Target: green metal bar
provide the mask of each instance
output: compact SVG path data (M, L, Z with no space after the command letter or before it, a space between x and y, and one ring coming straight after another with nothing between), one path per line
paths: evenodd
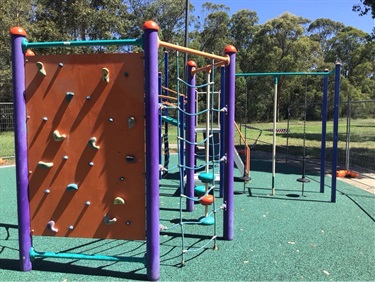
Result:
M106 40L102 40L80 41L66 41L44 42L28 42L25 38L22 43L22 47L24 51L31 48L45 48L62 47L66 47L89 46L98 46L121 45L135 45L139 46L143 44L143 38L140 38L136 39L128 39Z
M306 75L317 76L328 76L333 74L334 72L334 70L333 70L329 72L278 72L252 73L236 73L235 76L302 76Z
M35 248L31 248L30 251L30 259L32 260L38 257L44 258L77 259L91 260L104 261L111 261L130 262L134 262L145 263L145 258L137 257L124 257L116 256L98 255L96 254L92 255L86 254L68 253L42 252L38 252L33 249Z

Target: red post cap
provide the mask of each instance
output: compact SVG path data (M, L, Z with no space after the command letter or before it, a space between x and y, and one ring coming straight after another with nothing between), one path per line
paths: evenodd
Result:
M26 31L21 27L17 26L10 29L10 34L13 35L20 35L25 37L27 36Z
M159 27L158 24L153 21L149 20L150 21L146 21L143 26L143 30L147 30L150 29L154 30L159 31Z
M187 62L187 66L190 67L197 67L197 65L195 61L191 60Z
M232 45L227 45L224 50L225 53L235 53L237 52L236 48Z

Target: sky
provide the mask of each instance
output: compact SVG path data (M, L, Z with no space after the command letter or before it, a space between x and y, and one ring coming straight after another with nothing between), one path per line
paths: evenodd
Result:
M368 33L371 33L373 27L375 27L375 22L371 15L361 16L352 11L352 6L361 2L358 0L189 0L195 7L196 13L200 13L201 9L201 5L205 2L209 2L217 4L224 4L230 7L230 14L236 13L238 10L247 9L257 12L259 19L259 24L262 24L271 19L279 16L285 12L289 12L293 14L307 18L313 21L318 18L328 18L337 22L341 22L346 26L352 26Z

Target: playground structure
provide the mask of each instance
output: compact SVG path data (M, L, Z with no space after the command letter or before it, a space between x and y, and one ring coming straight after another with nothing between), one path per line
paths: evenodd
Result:
M320 76L324 78L323 83L322 108L322 122L321 145L320 168L320 192L324 194L325 181L326 159L326 138L327 130L326 126L327 120L328 83L328 77L334 74L334 101L333 110L334 114L333 123L333 137L332 160L331 169L332 173L331 190L331 202L336 202L336 181L337 161L338 139L338 125L339 115L340 93L340 71L341 67L340 63L336 63L335 69L331 71L326 70L323 72L283 72L261 73L236 73L236 77L273 77L274 81L273 121L272 136L272 190L271 192L274 197L276 190L275 186L276 168L276 135L278 131L277 126L278 85L278 80L280 76ZM305 177L305 167L304 169L305 161L305 150L303 156L303 168L302 177L296 180L302 183L302 193L303 195L304 185L308 181ZM305 140L305 127L304 129L304 142ZM303 146L305 148L305 142Z
M158 280L160 275L159 216L159 181L160 167L159 142L155 142L159 136L159 115L158 48L163 47L209 58L215 61L212 67L225 66L225 102L224 135L226 140L223 152L227 160L223 164L223 208L224 218L223 239L233 240L233 140L235 76L235 47L227 46L225 57L197 51L161 41L158 37L159 28L156 23L149 21L143 25L144 35L141 39L27 43L26 32L18 27L11 28L15 124L17 196L19 231L19 254L22 271L32 270L32 259L39 257L140 262L146 263L148 280ZM65 253L37 252L32 244L32 235L133 240L146 240L146 257L126 257ZM46 56L36 56L27 49L73 46L100 46L105 45L137 45L143 47L144 53ZM189 87L194 91L194 73L203 70L190 63ZM193 198L195 193L187 188L186 197ZM210 204L208 197L200 200L202 204ZM186 204L193 205L189 199Z
M164 146L164 161L162 155L160 155L160 162L163 167L163 177L168 176L169 169L170 147L169 126L172 125L177 127L178 140L174 140L178 145L177 147L180 160L179 164L182 166L187 158L184 153L184 149L188 143L195 145L192 152L196 159L201 158L205 159L207 165L210 159L217 162L224 157L224 146L226 138L224 131L224 122L226 105L225 84L225 68L219 64L216 65L220 67L220 88L216 87L215 78L215 63L206 66L193 72L207 72L205 83L193 86L182 79L178 77L176 83L176 90L169 89L169 52L164 52L164 74L160 73L159 82L160 102L165 104L162 110L161 123L160 129L164 126L164 132L160 131L160 139L161 147ZM248 147L245 154L245 164L236 150L234 150L234 162L243 177L242 178L246 183L250 178L250 150ZM223 182L219 179L223 172L222 165L220 165L220 172L216 176L215 182L220 182L220 197L223 197ZM240 131L235 121L234 128L238 132L244 143L247 143ZM191 91L190 96L185 94L180 91L185 86ZM178 51L176 54L176 74L179 76L178 63ZM198 186L200 182L198 174L194 174L194 180ZM204 107L200 106L199 100L204 95ZM178 110L174 115L176 118L170 116L171 108L173 111ZM189 136L189 140L184 139L185 134ZM193 101L189 102L189 99L193 99L195 104L192 106ZM205 92L201 88L206 88ZM182 170L181 174L186 174ZM194 95L195 99L190 97ZM193 117L194 121L189 119ZM203 122L199 122L200 118ZM203 136L203 140L199 137ZM180 186L184 186L183 182ZM189 120L190 124L186 122Z

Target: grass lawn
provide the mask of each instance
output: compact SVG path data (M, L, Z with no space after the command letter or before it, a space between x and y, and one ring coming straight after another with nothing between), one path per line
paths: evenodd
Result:
M276 141L279 153L285 153L300 156L303 154L303 146L305 142L305 153L307 157L320 158L322 125L320 121L308 121L305 127L303 121L298 121L294 120L289 122L289 132L277 133L277 137ZM351 163L371 169L375 171L375 119L352 119L350 129L350 157ZM255 123L249 124L252 128L250 129L244 126L240 126L242 134L246 139L247 145L252 145L253 149L265 151L272 151L272 122L266 123ZM14 132L0 132L0 158L14 157L15 153L14 146ZM346 144L346 119L339 119L339 134L338 151L339 160L345 160ZM327 159L330 160L330 150L332 147L333 133L333 121L328 121L327 126L326 144L327 150ZM176 126L169 126L169 140L170 144L177 144L177 139L176 135L177 131ZM288 125L286 121L277 123L277 129L287 129ZM237 131L235 133L235 144L243 144ZM203 137L200 134L197 141L201 141Z
M4 158L9 157L14 157L15 153L14 142L14 133L12 132L0 132L0 157Z

